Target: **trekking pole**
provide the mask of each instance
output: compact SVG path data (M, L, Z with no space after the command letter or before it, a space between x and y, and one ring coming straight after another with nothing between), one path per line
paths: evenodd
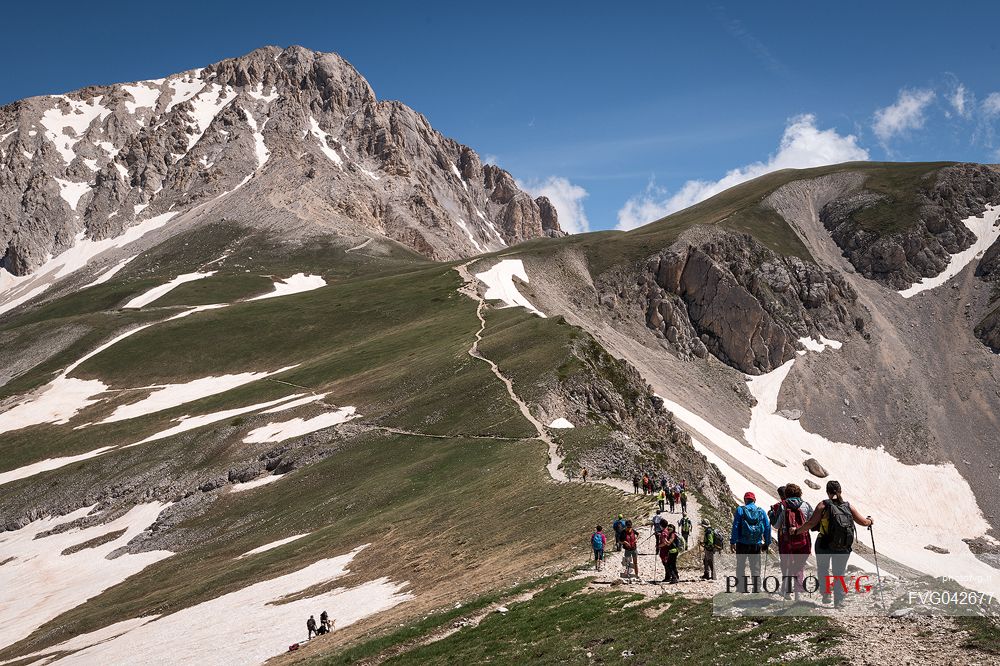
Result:
M877 553L875 546L873 529L871 524L869 524L868 529L870 533L874 558L878 580L878 586L883 610L888 611L888 608L885 603L884 598L883 586L878 562ZM871 521L871 516L866 517Z

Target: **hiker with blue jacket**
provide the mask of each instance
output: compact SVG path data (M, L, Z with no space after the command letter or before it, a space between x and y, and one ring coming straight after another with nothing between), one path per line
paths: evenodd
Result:
M766 551L771 543L771 525L765 511L756 505L755 493L747 491L744 496L744 505L737 508L733 521L730 539L731 552L736 553L736 575L738 579L740 592L747 592L746 570L749 564L751 579L751 587L756 588L760 584L761 566L761 553Z

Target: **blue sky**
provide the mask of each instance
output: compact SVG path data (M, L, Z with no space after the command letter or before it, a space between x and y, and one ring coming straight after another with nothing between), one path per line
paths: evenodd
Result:
M0 104L31 95L62 92L93 84L152 78L203 65L268 44L303 46L343 54L368 78L379 97L399 99L426 115L436 128L499 162L528 188L554 197L566 227L598 229L637 225L768 169L854 159L1000 161L1000 5L984 2L949 3L909 2L852 3L746 2L723 4L661 1L641 3L537 2L472 3L243 1L199 3L182 0L169 3L104 3L85 10L78 3L14 4L4 9L5 37L0 43Z

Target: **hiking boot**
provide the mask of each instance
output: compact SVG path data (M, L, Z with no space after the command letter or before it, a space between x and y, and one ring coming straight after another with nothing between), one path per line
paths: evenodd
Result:
M823 594L821 600L822 604L830 604L832 601L832 596L828 594Z

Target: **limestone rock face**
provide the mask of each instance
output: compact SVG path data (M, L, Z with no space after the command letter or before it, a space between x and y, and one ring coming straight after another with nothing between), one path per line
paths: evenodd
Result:
M914 200L908 203L891 201L884 194L864 189L832 200L820 211L820 218L844 254L861 274L894 289L904 289L923 278L936 276L948 265L951 255L967 248L975 241L974 234L964 225L963 220L983 212L987 205L1000 203L1000 171L986 165L972 164L957 164L942 169L917 192ZM898 230L867 228L859 219L862 213L880 205L894 207L893 212L898 218Z
M836 272L823 270L817 264L776 254L748 235L725 233L700 244L678 243L650 260L641 279L646 288L648 325L684 352L703 358L709 353L741 371L753 374L771 371L793 357L800 348L799 338L818 335L835 338L863 331L866 314L856 302L857 296L848 283Z
M425 117L399 102L378 100L368 82L342 57L296 48L265 47L247 55L161 79L87 88L63 95L29 98L0 108L0 267L15 275L25 275L84 238L98 240L117 236L134 224L168 212L181 214L213 200L230 218L260 226L286 225L290 229L382 234L434 259L457 259L533 238L561 234L555 209L546 198L535 200L518 188L512 176L497 166L483 165L474 150L436 132Z

